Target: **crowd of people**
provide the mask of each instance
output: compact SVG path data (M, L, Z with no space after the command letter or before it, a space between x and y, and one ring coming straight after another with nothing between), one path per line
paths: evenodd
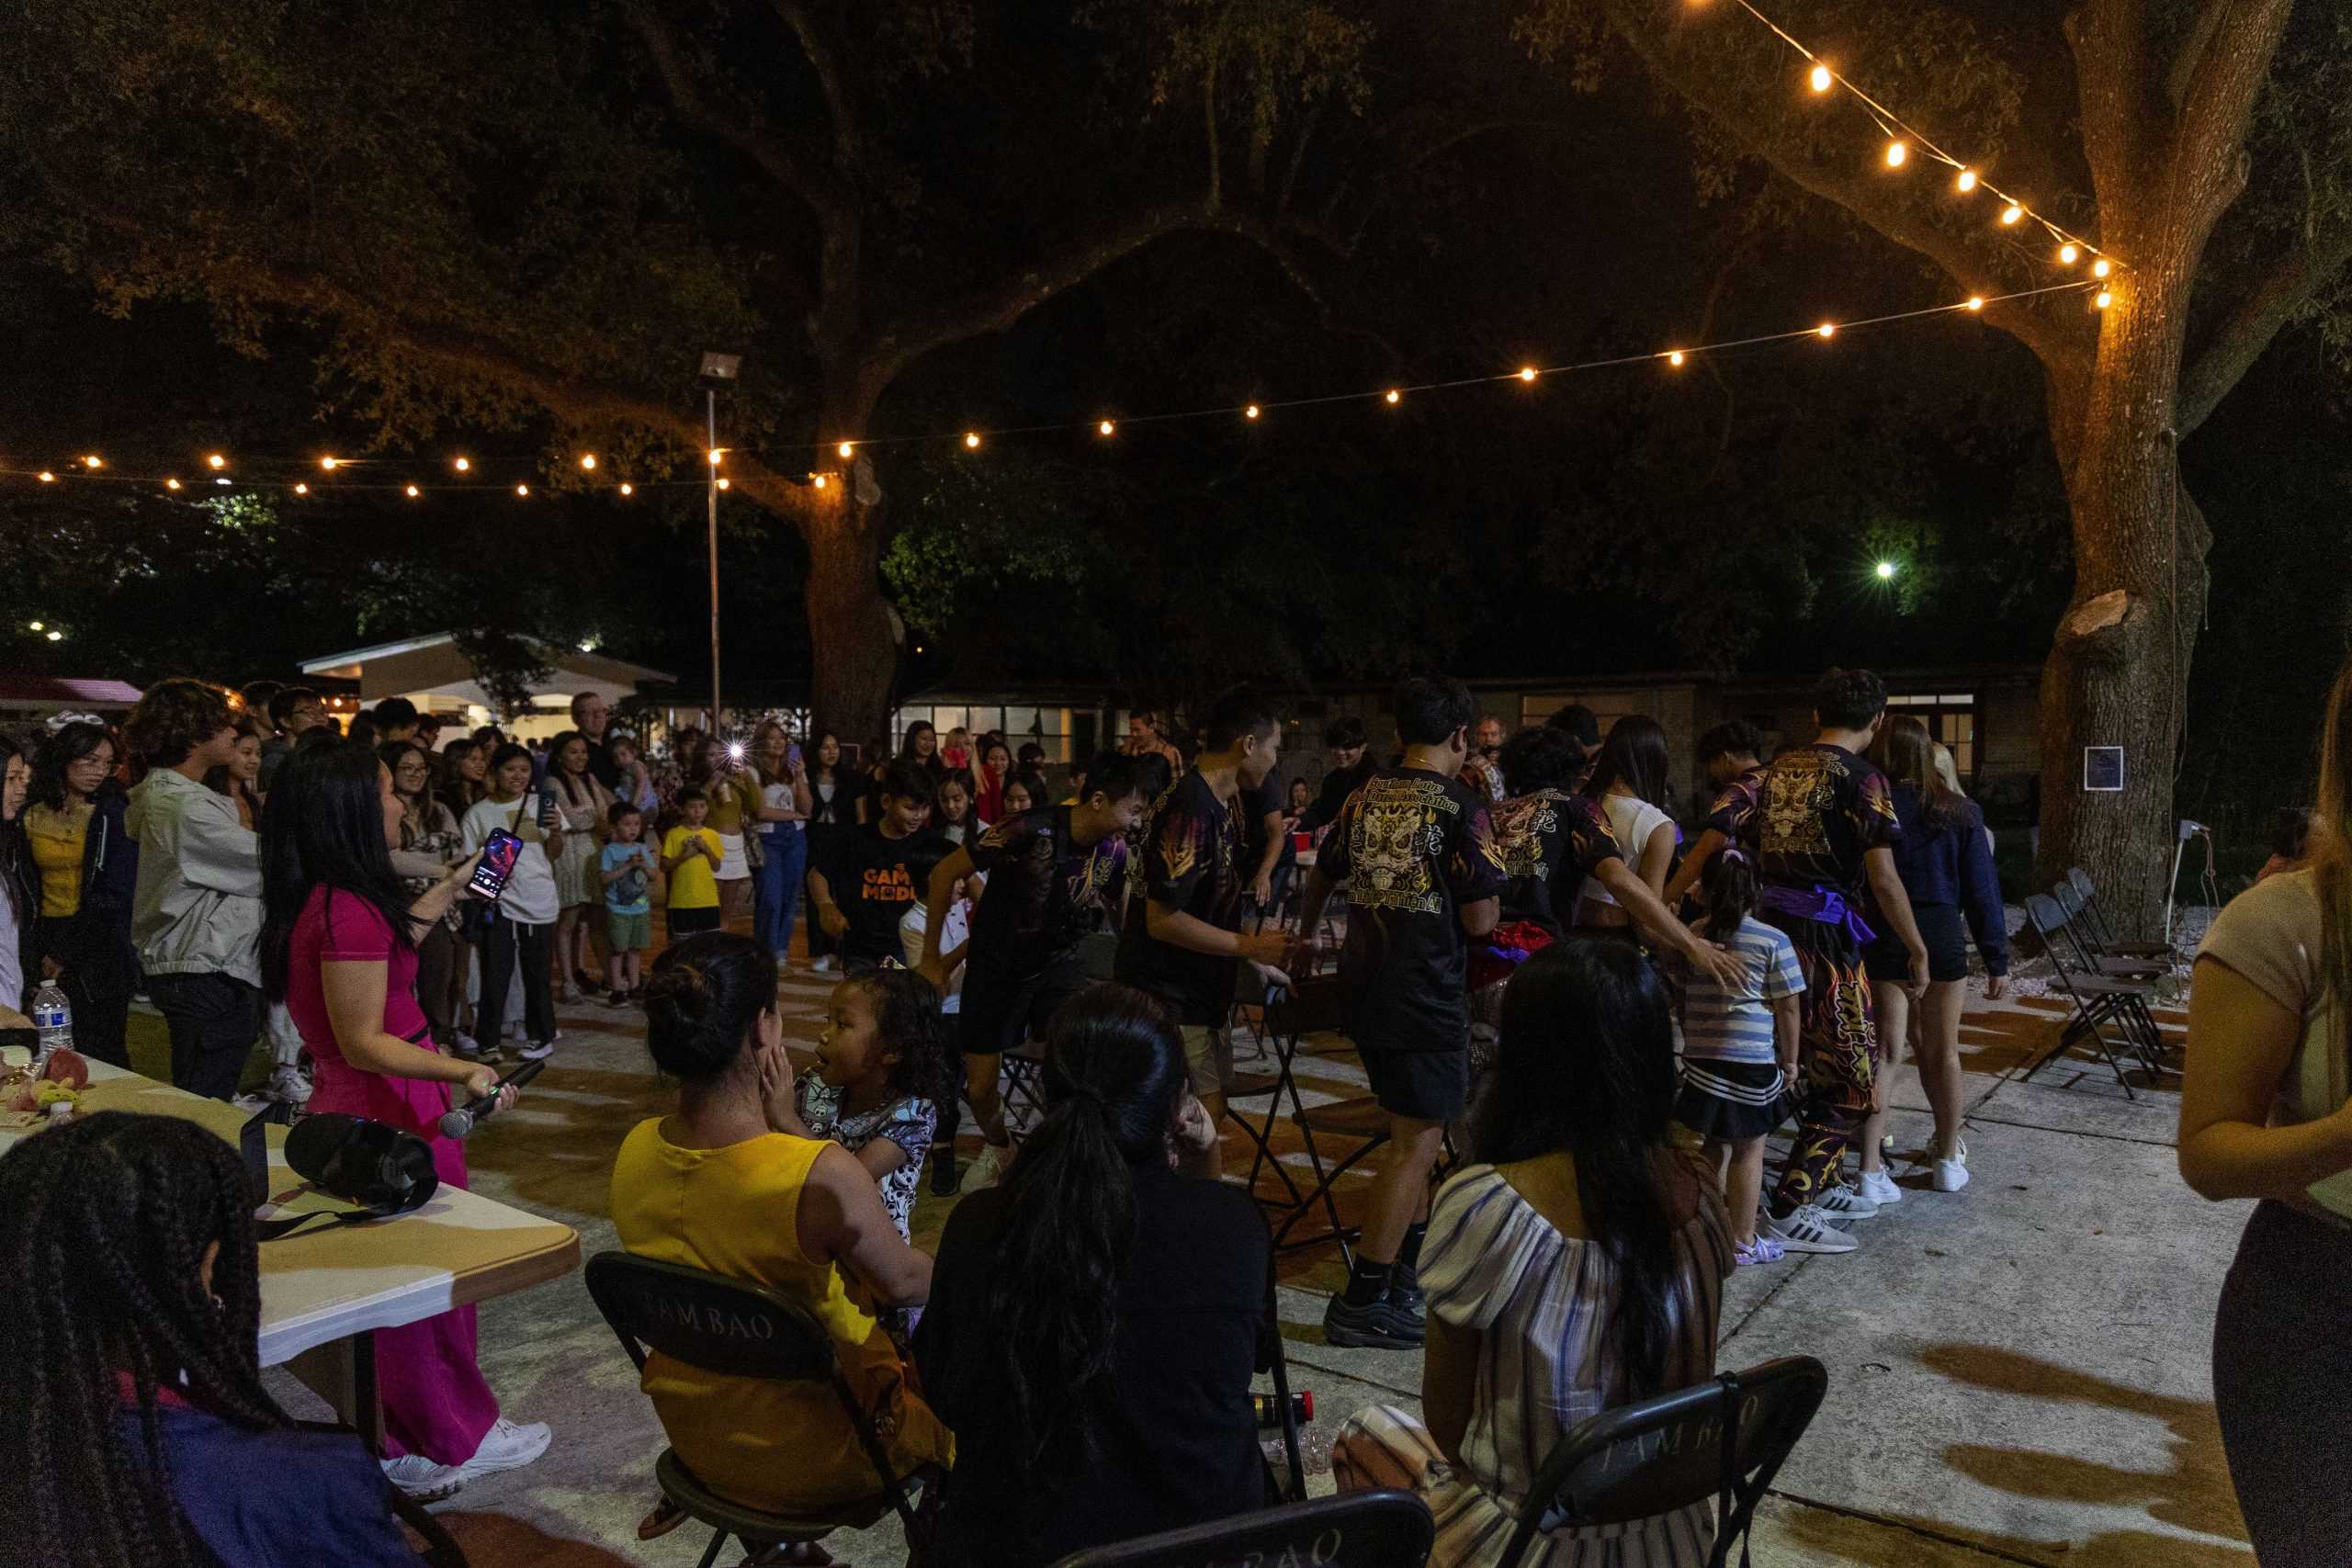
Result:
M1405 681L1385 762L1352 717L1332 724L1321 780L1284 776L1281 714L1245 688L1196 711L1189 736L1153 714L1055 789L1026 748L913 724L897 754L860 769L836 737L763 723L741 749L694 732L649 759L585 696L542 759L493 735L430 749L406 705L379 704L368 737L338 736L311 693L268 694L264 735L197 682L159 682L123 728L143 775L119 803L111 736L68 725L12 762L0 867L26 959L102 1020L142 982L170 1027L175 1080L225 1096L271 1008L308 1064L310 1106L368 1114L430 1140L443 1181L465 1183L463 1151L435 1127L453 1089L490 1093L514 992L526 1057L554 1048L560 1003L641 1009L650 1060L676 1095L616 1151L610 1204L624 1248L779 1290L825 1326L896 1470L924 1478L927 1562L1017 1564L1268 1502L1250 1386L1277 1351L1272 1251L1261 1210L1219 1165L1236 1004L1332 983L1388 1134L1324 1334L1332 1344L1421 1350L1423 1407L1358 1412L1333 1450L1341 1487L1406 1486L1430 1502L1445 1565L1492 1562L1551 1442L1583 1416L1711 1375L1723 1284L1733 1269L1856 1248L1858 1224L1912 1195L1887 1176L1882 1134L1893 1049L1909 1050L1934 1116L1928 1189L1966 1188L1956 1040L1971 939L1996 996L2009 959L1986 829L1930 739L1866 670L1830 670L1815 689L1815 735L1774 755L1739 721L1700 739L1713 805L1687 842L1670 807L1671 744L1655 721L1566 709L1512 735L1450 680ZM209 1540L220 1508L187 1494L218 1472L192 1427L296 1440L252 1382L252 1229L202 1183L161 1191L163 1156L119 1161L124 1118L99 1115L0 1162L0 1213L75 1180L123 1214L153 1205L175 1241L135 1257L64 1260L31 1244L0 1273L0 1294L43 1365L111 1371L0 1438L0 1488L61 1473L128 1497L103 1544ZM654 1356L642 1381L673 1448L704 1483L749 1507L818 1512L872 1492L872 1463L831 1390L732 1379ZM378 1336L390 1482L424 1500L537 1457L551 1434L505 1420L478 1368L470 1308ZM2291 1150L2257 1149L2213 1100L2211 1190L2278 1191L2347 1166L2335 1098ZM2237 1022L2269 1030L2239 1099L2292 1047L2281 1021L2319 974L2273 974L2249 943L2218 952L2253 982ZM810 968L832 981L812 1072L795 1072L778 999L805 890ZM159 1270L151 1297L230 1303L200 1335L131 1325L103 1340L130 1270ZM1702 1562L1711 1525L1703 1507L1616 1531L1610 1561ZM1042 1051L1042 1114L1015 1147L1000 1083L1006 1052L1028 1042ZM462 895L481 844L502 828L524 846L495 903ZM910 1217L922 1179L957 1202L933 1257L912 1246ZM2331 883L2277 877L2279 920L2320 919ZM1767 1137L1793 1124L1789 1154L1768 1181ZM955 1147L967 1107L981 1136L969 1167ZM663 1500L644 1533L682 1522Z

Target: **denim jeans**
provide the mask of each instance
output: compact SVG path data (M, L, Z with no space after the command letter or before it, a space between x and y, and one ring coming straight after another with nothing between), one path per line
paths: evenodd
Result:
M788 954L807 862L807 833L792 825L782 825L763 836L764 862L754 870L754 936L762 946L779 961Z

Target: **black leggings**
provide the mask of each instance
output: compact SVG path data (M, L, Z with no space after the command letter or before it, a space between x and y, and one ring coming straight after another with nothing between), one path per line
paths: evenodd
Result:
M481 976L480 999L477 1006L475 1038L485 1047L501 1043L510 978L519 959L522 968L525 1035L527 1043L545 1043L554 1039L555 1028L549 974L552 927L545 925L523 925L503 917L486 922L481 939Z
M2278 1201L2258 1204L2245 1231L2221 1295L2213 1337L2213 1377L2216 1411L2233 1483L2260 1568L2335 1568L2352 1560L2352 1428L2344 1416L2352 1401L2352 1225L2318 1219Z

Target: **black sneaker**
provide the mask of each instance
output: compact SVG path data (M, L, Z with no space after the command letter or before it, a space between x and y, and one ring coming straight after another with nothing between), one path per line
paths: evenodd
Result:
M1421 1312L1398 1302L1393 1295L1363 1306L1350 1303L1343 1295L1334 1295L1327 1308L1323 1326L1327 1344L1339 1347L1408 1349L1422 1348L1425 1337L1425 1319Z
M958 1192L960 1178L953 1149L934 1149L930 1157L930 1190L933 1196L951 1196Z
M1417 1266L1398 1262L1393 1269L1387 1300L1403 1307L1418 1317L1424 1317L1426 1311L1426 1293L1419 1282Z

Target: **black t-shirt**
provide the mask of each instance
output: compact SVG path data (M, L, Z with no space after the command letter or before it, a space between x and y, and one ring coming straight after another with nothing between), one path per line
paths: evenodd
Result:
M1505 878L1485 795L1429 771L1401 768L1376 772L1345 804L1319 854L1318 867L1330 881L1346 884L1351 908L1340 970L1349 997L1350 1033L1360 1048L1413 1052L1460 1049L1466 1044L1465 937L1459 921L1462 906L1500 895Z
M1219 800L1197 769L1187 769L1155 803L1144 836L1115 968L1116 978L1159 998L1179 1025L1211 1025L1224 1022L1234 997L1237 960L1193 952L1157 941L1148 933L1146 900L1171 908L1227 931L1239 930L1244 886L1239 814Z
M1279 814L1283 810L1284 786L1279 775L1271 771L1255 789L1243 785L1234 804L1242 818L1243 853L1241 862L1246 880L1254 877L1257 867L1262 863L1270 839L1264 822L1269 814Z
M1080 943L1125 882L1127 855L1126 840L1114 833L1090 846L1078 846L1071 834L1071 806L1046 806L1008 818L966 845L975 867L989 877L973 919L968 960L971 968L1007 980L1030 980L1061 964L1076 961Z
M588 740L587 773L606 789L616 794L620 791L622 775L619 767L612 759L608 744L603 740Z
M1707 824L1755 854L1760 882L1804 889L1825 885L1855 900L1863 891L1865 854L1873 848L1892 848L1902 835L1888 779L1866 759L1835 745L1816 743L1783 751L1771 762L1740 776L1721 794Z
M1352 768L1332 770L1324 776L1317 797L1301 825L1306 829L1321 828L1335 822L1345 801L1372 776L1375 770L1374 761L1368 752Z
M1494 833L1507 879L1502 897L1504 919L1534 921L1557 935L1565 930L1584 881L1608 861L1623 858L1599 806L1588 796L1548 788L1505 801L1493 808Z
M922 833L888 839L876 826L844 831L821 870L850 928L842 940L844 956L876 964L888 957L904 958L898 926L909 909L927 897L930 874L953 848L935 835Z
M940 1568L1034 1568L1081 1549L1267 1506L1267 1477L1249 1399L1253 1372L1272 1364L1271 1250L1264 1220L1238 1188L1182 1177L1155 1161L1132 1169L1137 1222L1134 1241L1114 1287L1117 1303L1112 1377L1091 1413L1091 1448L1060 1445L1034 1465L997 1372L972 1343L990 1310L1011 1195L1001 1187L969 1194L955 1207L939 1243L929 1301L914 1336L914 1352L929 1404L957 1434L957 1452L930 1561Z

